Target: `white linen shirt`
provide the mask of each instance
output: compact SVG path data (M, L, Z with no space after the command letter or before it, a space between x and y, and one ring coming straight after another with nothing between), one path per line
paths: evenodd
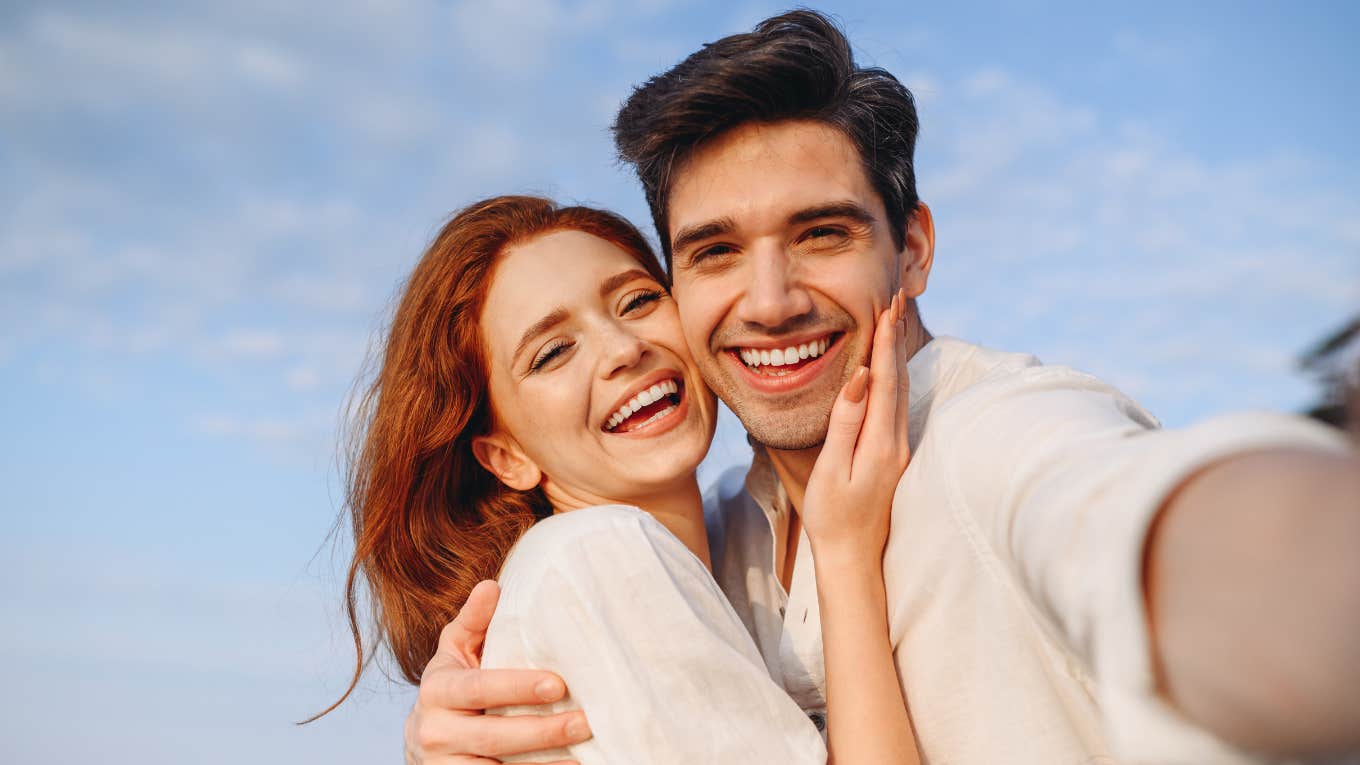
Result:
M553 670L565 680L570 696L560 702L528 708L501 708L491 714L555 711L584 708L595 737L578 745L514 759L539 762L570 758L586 765L613 763L741 764L756 763L823 764L827 757L823 740L814 724L768 675L756 646L703 563L653 517L635 507L612 505L574 510L542 520L518 540L503 565L499 580L503 591L487 635L482 660L483 668L533 668Z
M898 486L884 563L894 658L924 758L931 765L1227 764L1253 761L1181 719L1156 697L1141 583L1143 547L1149 524L1169 493L1194 471L1228 455L1275 446L1343 451L1345 439L1302 418L1264 414L1238 415L1179 430L1161 430L1153 417L1115 389L1087 374L1042 364L1032 356L995 352L951 338L938 338L924 346L909 363L911 461ZM788 499L760 448L743 483L739 470L728 471L709 492L706 503L715 575L759 647L770 674L806 709L824 708L825 681L814 570L806 537L801 538L788 593L775 573L775 517L789 511Z

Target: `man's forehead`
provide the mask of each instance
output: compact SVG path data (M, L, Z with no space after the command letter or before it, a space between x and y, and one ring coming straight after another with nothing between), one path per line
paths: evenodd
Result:
M853 144L837 129L819 122L800 121L769 124L753 123L737 127L698 149L677 171L671 191L668 211L670 234L683 227L729 218L740 224L755 216L770 215L782 217L793 211L841 199L856 199L867 204L875 197Z

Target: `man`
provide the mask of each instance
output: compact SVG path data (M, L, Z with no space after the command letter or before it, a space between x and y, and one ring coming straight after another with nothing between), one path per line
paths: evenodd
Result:
M1181 431L1162 431L1139 406L1090 376L928 334L912 302L909 321L912 461L899 482L885 564L890 629L899 674L926 761L962 763L1249 762L1247 751L1303 756L1360 749L1360 462L1339 437L1292 417L1230 417ZM875 317L899 286L913 299L925 292L936 243L931 213L916 195L912 157L917 124L911 96L888 72L855 67L846 39L824 16L801 10L766 20L751 33L722 39L634 91L614 125L619 154L638 169L671 272L685 334L705 379L743 422L757 448L746 482L725 479L713 490L715 574L758 644L772 674L815 718L824 702L816 585L797 510L837 392L867 353ZM408 759L414 762L479 762L575 741L589 733L581 714L499 719L475 716L486 707L558 699L566 690L550 673L476 670L477 645L493 604L478 601L447 629L407 725Z

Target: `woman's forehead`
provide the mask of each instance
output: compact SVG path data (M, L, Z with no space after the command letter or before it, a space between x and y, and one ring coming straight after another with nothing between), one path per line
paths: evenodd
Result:
M483 313L484 334L499 347L512 338L516 340L524 330L555 311L565 310L569 312L601 302L600 286L616 274L640 269L639 263L629 253L611 242L580 231L567 230L551 232L507 248L494 270Z

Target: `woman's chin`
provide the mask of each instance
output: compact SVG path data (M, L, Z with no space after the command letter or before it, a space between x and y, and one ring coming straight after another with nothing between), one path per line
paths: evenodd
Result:
M641 484L667 484L692 476L706 455L712 440L712 430L699 421L684 424L655 439L630 440L625 444L611 444L615 465L620 477L626 480L633 480Z

